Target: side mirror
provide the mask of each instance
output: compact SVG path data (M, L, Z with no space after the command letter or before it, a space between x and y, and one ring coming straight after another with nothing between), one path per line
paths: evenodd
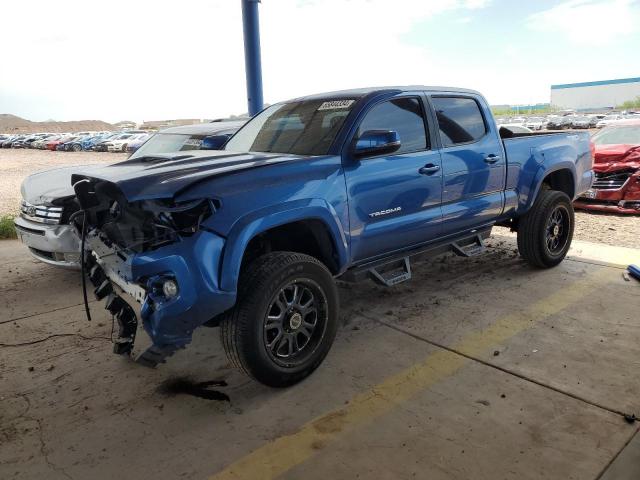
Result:
M399 149L401 145L400 137L398 132L390 130L367 130L356 140L353 152L355 157L360 158L371 156L387 154L393 153Z
M228 135L213 135L211 136L204 137L201 143L200 148L202 150L218 150L226 143L230 136Z

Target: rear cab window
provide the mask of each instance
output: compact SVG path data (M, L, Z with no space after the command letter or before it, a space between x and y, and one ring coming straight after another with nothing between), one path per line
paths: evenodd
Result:
M469 97L445 96L437 96L431 98L436 113L438 124L440 137L443 147L448 147L475 142L485 136L487 132L487 126L479 105L475 99Z
M403 97L384 101L375 105L369 110L360 124L356 135L357 139L365 132L369 130L393 130L399 133L401 147L393 154L399 154L424 150L430 148L426 130L423 107L418 97Z

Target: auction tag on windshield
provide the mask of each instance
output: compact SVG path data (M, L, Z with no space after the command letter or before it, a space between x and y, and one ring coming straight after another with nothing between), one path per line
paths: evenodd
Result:
M349 108L356 100L337 100L335 101L331 101L323 102L317 110L319 111L323 110L342 109Z

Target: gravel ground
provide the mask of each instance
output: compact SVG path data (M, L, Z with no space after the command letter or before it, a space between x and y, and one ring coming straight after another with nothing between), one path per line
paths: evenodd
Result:
M18 149L0 149L0 215L10 214L18 211L20 199L20 186L25 177L35 172L53 168L71 165L106 164L115 162L126 158L127 154L100 152L53 152L44 150Z
M54 152L35 150L0 149L0 215L17 212L20 197L20 185L24 178L34 172L60 166L111 163L125 159L127 154L117 154L97 152ZM636 248L640 245L639 239L640 233L640 216L626 216L576 211L576 223L575 238L580 240L617 246L622 246Z

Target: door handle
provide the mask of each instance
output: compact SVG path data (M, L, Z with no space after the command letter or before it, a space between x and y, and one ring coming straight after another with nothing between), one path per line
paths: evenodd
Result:
M419 173L423 175L431 175L435 173L440 170L440 166L430 163L419 169Z
M499 161L502 158L498 155L492 154L488 154L484 159L485 162L489 164L493 164Z

